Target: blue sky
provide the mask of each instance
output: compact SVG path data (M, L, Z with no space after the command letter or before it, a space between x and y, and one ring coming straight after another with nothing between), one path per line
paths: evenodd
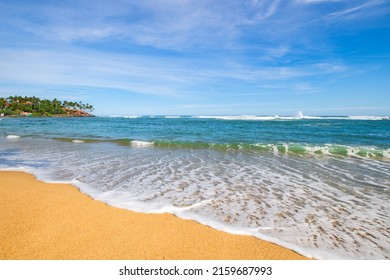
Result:
M102 1L73 0L55 1L0 0L0 97L16 94L53 99L80 100L94 105L96 115L243 115L294 115L301 111L308 115L390 115L390 0L283 0L124 0Z

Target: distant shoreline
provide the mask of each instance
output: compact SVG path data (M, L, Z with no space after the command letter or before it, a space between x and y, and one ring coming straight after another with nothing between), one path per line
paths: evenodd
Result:
M25 96L24 97L15 95L4 98L0 96L0 117L64 117L87 117L94 116L91 114L94 109L92 105L82 103L81 101L77 102L67 101L61 101L57 99L50 100L46 99L41 99L34 96L31 97Z
M69 115L62 115L44 116L31 116L13 115L9 115L5 116L0 116L1 119L10 118L19 118L23 119L40 118L86 118L97 117L94 115L83 116Z

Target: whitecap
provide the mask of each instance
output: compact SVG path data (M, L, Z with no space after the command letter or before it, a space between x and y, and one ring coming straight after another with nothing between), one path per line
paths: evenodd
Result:
M21 137L18 135L7 135L7 137L5 138L10 139L18 139Z
M132 142L131 140L131 145L137 147L148 147L153 146L154 143L153 142L141 141L137 140L133 140Z
M348 116L347 118L351 120L382 120L389 119L389 118L381 116Z
M382 116L309 116L305 115L300 110L296 116L281 116L277 115L273 116L267 116L245 115L228 115L224 116L206 115L192 116L192 118L207 119L232 120L254 120L258 121L281 120L322 120L320 119L329 120L389 120L390 117Z

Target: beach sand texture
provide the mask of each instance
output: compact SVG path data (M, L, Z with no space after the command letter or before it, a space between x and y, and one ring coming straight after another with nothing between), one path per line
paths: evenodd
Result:
M50 184L38 181L34 176L26 173L3 171L0 175L0 259L73 259L77 260L84 259L108 260L113 259L159 260L164 259L190 260L201 259L205 260L212 259L305 259L304 257L288 249L248 236L230 234L216 230L189 220L180 219L170 214L143 214L113 207L92 199L81 192L74 186L65 184Z

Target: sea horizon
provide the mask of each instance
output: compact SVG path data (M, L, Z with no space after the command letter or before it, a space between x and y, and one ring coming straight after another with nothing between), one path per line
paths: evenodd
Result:
M168 118L172 117L195 118L233 118L237 118L237 120L258 120L297 119L327 118L339 118L344 119L346 118L359 120L377 120L384 119L386 120L390 118L390 115L384 114L373 115L367 114L313 114L307 115L302 111L297 112L299 113L293 114L228 114L141 114L137 115L125 114L100 114L94 115L94 117L105 118L129 118L152 117L163 117Z

